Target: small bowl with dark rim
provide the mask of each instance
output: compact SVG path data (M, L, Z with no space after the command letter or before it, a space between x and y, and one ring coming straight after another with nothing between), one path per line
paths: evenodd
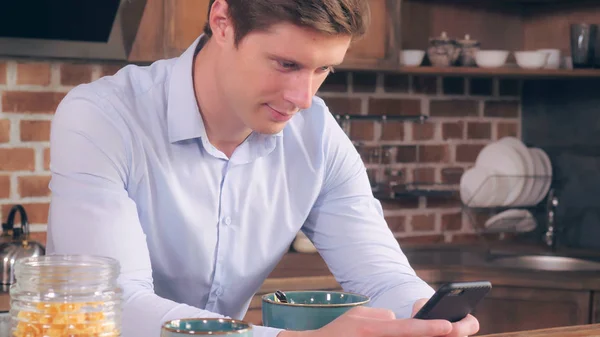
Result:
M311 291L285 291L289 303L283 303L275 299L275 293L270 293L262 296L262 313L263 325L270 327L289 330L312 330L321 328L354 307L367 305L371 299L367 296L353 293L337 291Z

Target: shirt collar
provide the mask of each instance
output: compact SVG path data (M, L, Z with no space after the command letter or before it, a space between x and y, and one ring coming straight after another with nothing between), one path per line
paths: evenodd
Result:
M199 110L194 90L193 79L193 65L195 56L207 41L206 35L201 35L175 62L169 82L169 88L167 104L167 116L169 140L172 143L184 140L199 138L207 138L204 123ZM276 137L281 137L283 134L283 130L273 135L259 135L258 139L264 140Z
M206 138L206 133L203 121L200 113L195 95L193 83L193 63L195 55L205 42L203 34L175 61L169 82L169 87L167 103L167 116L169 140L172 143L184 140L202 137Z

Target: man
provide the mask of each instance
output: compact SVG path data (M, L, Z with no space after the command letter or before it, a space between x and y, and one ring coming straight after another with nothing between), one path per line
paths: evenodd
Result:
M213 0L205 33L180 58L158 61L148 67L127 66L115 75L73 89L60 105L53 121L51 141L52 198L48 235L48 253L91 254L117 258L122 266L119 283L124 290L123 337L157 337L163 321L180 318L227 316L242 319L252 297L286 251L300 229L313 241L343 289L371 296L373 308L356 308L320 330L299 333L256 326L255 337L329 336L465 336L478 331L478 321L471 316L458 323L408 319L434 291L416 276L386 225L379 202L373 198L364 166L359 156L322 101L313 96L334 66L342 62L351 40L364 34L368 9L366 0Z

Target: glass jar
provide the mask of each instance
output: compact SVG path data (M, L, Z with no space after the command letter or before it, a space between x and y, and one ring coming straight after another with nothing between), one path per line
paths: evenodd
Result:
M11 321L11 337L119 337L121 328L121 299L122 291L118 286L116 280L120 271L119 262L111 258L81 255L51 255L25 258L18 260L15 265L15 283L10 287L11 307L10 311Z

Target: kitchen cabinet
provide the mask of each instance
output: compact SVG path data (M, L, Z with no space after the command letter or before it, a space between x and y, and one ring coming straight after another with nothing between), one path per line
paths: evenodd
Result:
M179 56L202 32L207 19L209 0L147 0L147 4L130 57L130 62L145 63L152 62L159 59ZM366 69L391 68L396 67L398 60L399 32L397 26L400 10L401 1L395 0L370 0L371 8L371 24L365 37L354 42L349 49L344 62L339 68Z
M148 63L160 59L179 56L202 32L207 19L209 0L147 0L146 6L130 56L129 61L139 63Z
M479 304L474 314L479 320L481 327L480 334L487 334L528 330L585 324L589 324L590 304L591 291L578 291L555 289L547 289L495 286L490 292Z
M363 38L359 39L352 43L348 51L343 64L338 68L347 69L388 69L397 68L399 61L399 53L400 39L399 23L402 1L398 0L370 0L371 18L371 22L366 34Z

